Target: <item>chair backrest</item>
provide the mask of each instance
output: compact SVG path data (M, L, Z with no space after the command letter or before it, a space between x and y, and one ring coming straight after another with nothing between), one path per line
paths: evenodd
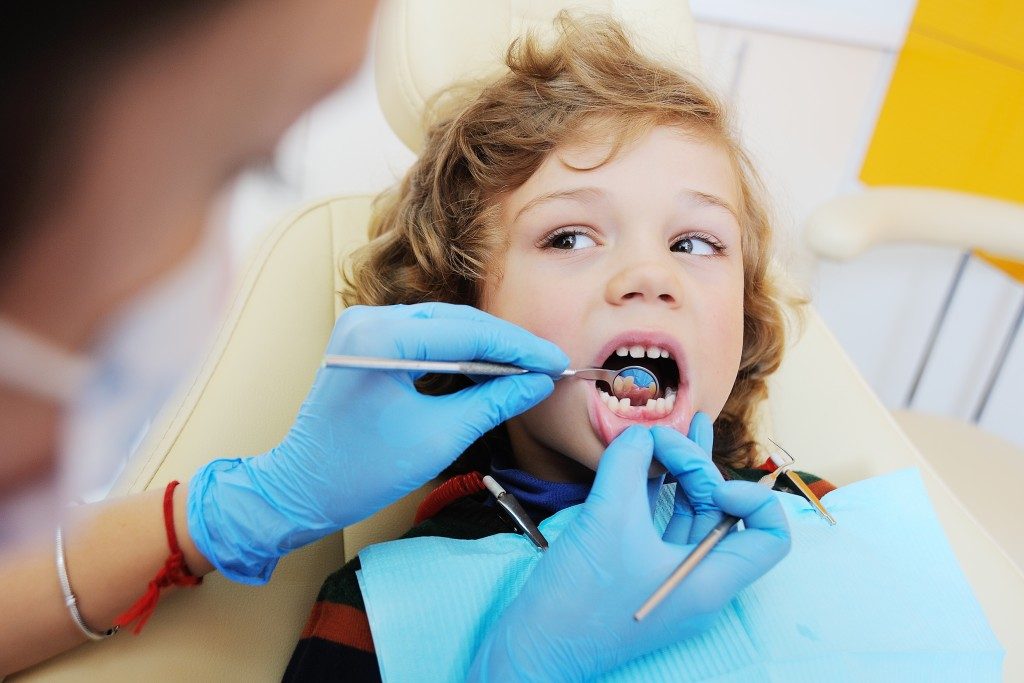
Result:
M418 151L422 142L424 110L434 97L454 84L485 78L502 70L505 52L512 40L528 31L544 38L554 34L553 18L563 9L575 14L601 13L615 15L635 39L636 46L648 55L699 72L694 25L687 1L680 0L446 0L442 4L413 0L387 0L382 3L376 47L376 76L378 95L385 116L394 131L414 151Z
M270 233L249 267L234 305L203 368L143 447L142 455L118 482L118 494L163 487L170 478L186 479L195 468L213 457L259 453L274 445L287 430L309 386L340 307L336 295L340 261L364 238L370 209L369 197L350 197L319 202L296 214ZM69 681L122 679L279 680L323 578L369 541L393 537L412 519L409 499L375 517L285 558L268 585L254 590L211 575L200 589L178 592L166 598L140 638L123 635L98 644L84 646L11 680ZM1009 650L1007 677L1024 680L1024 633L1017 628L1024 606L1024 578L935 476L893 422L813 311L809 310L804 331L772 383L769 405L773 435L800 460L801 465L841 484L909 465L921 468L951 542L1000 639ZM403 114L381 101L400 134L417 107L442 84L465 76L463 44L497 60L512 33L525 25L545 25L563 4L537 0L464 0L433 3L402 0L382 6L380 50L391 67L378 67L378 79L395 72L410 88ZM678 0L571 3L615 12L645 40L649 34L692 47L692 26L685 3ZM388 61L387 51L404 47L406 56Z

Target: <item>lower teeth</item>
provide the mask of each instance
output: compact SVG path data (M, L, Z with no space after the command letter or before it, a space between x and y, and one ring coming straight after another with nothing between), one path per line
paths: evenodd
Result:
M673 410L677 392L671 389L666 389L664 397L656 399L649 399L645 405L641 406L632 406L628 398L618 398L601 390L599 392L602 401L612 410L618 414L626 414L643 410L652 411L667 414Z

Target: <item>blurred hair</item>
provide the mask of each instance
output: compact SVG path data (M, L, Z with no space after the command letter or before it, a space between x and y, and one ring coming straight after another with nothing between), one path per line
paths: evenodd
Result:
M344 304L382 305L437 300L478 306L484 279L495 265L508 237L498 219L502 195L522 185L556 148L580 142L613 140L611 151L598 167L655 126L670 125L724 146L733 162L741 190L740 222L744 268L744 326L741 364L731 393L715 425L715 461L731 466L750 466L758 459L753 427L758 406L767 394L766 379L781 364L785 335L783 297L769 273L772 229L757 173L732 133L723 106L697 78L647 58L633 48L623 29L612 19L600 17L573 18L564 13L558 16L555 43L545 46L533 36L516 40L506 53L507 73L475 90L475 97L428 127L424 149L398 186L379 196L369 232L370 242L355 253L345 269Z
M33 222L36 212L64 190L77 161L77 139L88 122L94 98L100 95L119 65L132 59L138 52L237 0L206 0L199 2L184 0L14 0L4 4L4 16L0 24L0 82L4 91L0 103L0 281L4 275L8 259Z

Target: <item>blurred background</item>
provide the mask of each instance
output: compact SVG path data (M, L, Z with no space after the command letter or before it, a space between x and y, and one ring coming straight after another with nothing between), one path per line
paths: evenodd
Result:
M774 202L782 263L807 292L862 374L887 407L974 425L1015 450L1024 448L1024 333L1017 333L1024 305L1024 265L966 249L918 243L881 245L843 263L815 255L802 237L809 217L834 198L879 185L936 187L1024 203L1024 12L1024 3L954 0L690 0L705 76L731 105L736 125L762 173ZM267 166L240 179L232 194L230 217L235 255L240 265L258 235L310 200L338 194L375 194L397 181L414 157L390 130L377 104L372 62L366 62L354 83L323 101L294 125Z

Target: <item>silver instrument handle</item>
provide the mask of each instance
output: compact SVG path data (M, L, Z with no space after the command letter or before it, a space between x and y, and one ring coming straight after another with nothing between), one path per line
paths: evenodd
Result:
M340 367L375 370L392 370L490 376L506 376L527 374L531 371L514 365L479 361L439 361L399 359L345 355L325 355L322 361L322 367ZM610 385L619 371L597 368L585 368L577 369L569 368L561 373L559 377L576 377L582 379L607 381Z
M342 355L325 355L321 366L341 367L376 370L395 370L474 375L505 376L527 374L529 370L506 364L472 361L437 361L398 359Z

